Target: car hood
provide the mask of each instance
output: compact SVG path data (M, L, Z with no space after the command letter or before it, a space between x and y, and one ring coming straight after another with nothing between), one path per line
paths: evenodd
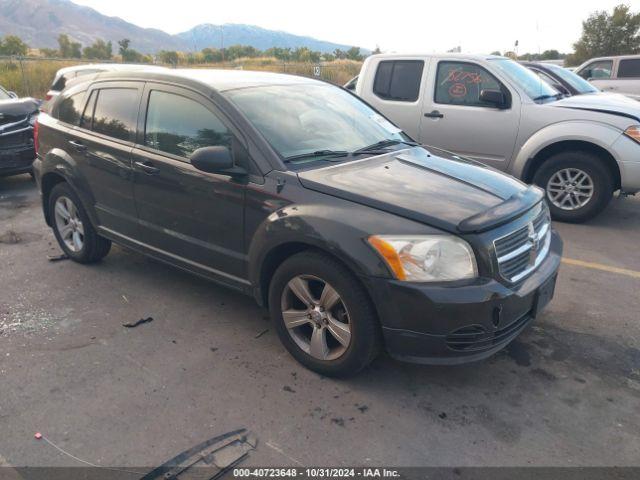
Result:
M454 233L465 233L485 230L507 222L531 208L543 198L538 188L527 186L514 178L478 163L432 147L424 148L419 147L396 151L366 159L298 173L301 183L307 188L386 211Z
M11 123L22 120L29 115L37 112L40 104L38 100L31 98L22 98L20 99L16 99L0 100L0 125Z
M561 99L549 105L554 107L578 109L606 113L630 118L635 120L640 121L640 102L624 95L604 93L597 93L593 94L586 94L573 96Z

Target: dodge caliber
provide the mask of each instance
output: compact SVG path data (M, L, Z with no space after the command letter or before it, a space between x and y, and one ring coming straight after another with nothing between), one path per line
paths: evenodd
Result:
M303 365L325 375L351 375L364 368L384 348L395 358L430 364L452 364L484 359L504 347L531 323L552 298L563 246L552 227L543 191L476 162L433 148L420 146L379 113L348 91L316 80L270 73L205 70L108 72L68 85L36 123L37 157L33 167L42 196L44 215L63 251L76 262L89 264L105 258L113 242L249 294L268 310L284 347Z

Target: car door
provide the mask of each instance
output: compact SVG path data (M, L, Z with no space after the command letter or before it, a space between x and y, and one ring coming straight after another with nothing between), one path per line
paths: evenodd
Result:
M479 64L470 61L440 60L425 87L428 93L424 95L423 112L420 127L420 141L425 144L436 146L477 160L503 170L507 168L513 152L520 120L520 99L517 93L512 93L509 88ZM484 102L480 99L480 91L485 90L501 90L508 102L502 109Z
M619 59L616 74L616 79L617 87L616 92L630 95L637 99L640 98L640 57L636 58L625 58Z
M598 60L591 62L576 73L598 88L604 91L611 91L615 92L617 88L613 75L614 67L614 63L612 59L606 60Z
M94 84L86 93L88 99L78 125L73 131L68 147L82 160L77 162L77 169L89 187L100 227L125 235L134 235L137 228L137 217L133 195L132 153L143 83L139 82L107 82Z
M138 125L138 143L133 151L135 175L134 192L140 227L140 239L147 246L177 262L206 271L224 281L243 282L246 277L246 269L243 231L245 182L228 175L206 173L196 169L189 161L190 155L198 148L218 145L230 148L236 160L246 152L240 140L240 135L209 99L187 89L157 84L148 84L144 92L143 109L145 113Z

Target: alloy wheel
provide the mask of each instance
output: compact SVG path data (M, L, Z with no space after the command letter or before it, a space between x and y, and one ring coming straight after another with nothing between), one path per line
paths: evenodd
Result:
M57 198L54 208L55 225L60 237L68 249L72 252L76 253L82 250L84 243L84 227L77 208L71 199L65 196L61 196Z
M301 350L313 357L320 360L335 360L345 353L351 342L351 326L350 317L345 305L334 287L325 281L317 277L309 275L298 275L288 282L283 291L281 301L281 308L284 324L291 337Z
M592 199L594 192L594 183L590 175L581 169L573 168L566 168L557 171L550 177L547 183L546 189L549 200L554 206L563 210L576 210L585 206Z

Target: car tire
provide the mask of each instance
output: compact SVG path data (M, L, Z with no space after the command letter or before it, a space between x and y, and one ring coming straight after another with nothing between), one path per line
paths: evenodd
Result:
M329 255L315 251L305 251L288 258L277 269L272 278L269 288L269 311L280 339L292 356L309 369L326 376L341 377L354 375L368 365L379 354L381 343L381 334L375 310L361 282L341 263ZM313 312L297 294L300 282L305 283L314 303ZM303 315L305 311L309 313L305 322ZM349 330L348 341L344 333Z
M51 219L53 232L60 246L66 255L73 260L80 263L93 263L101 260L109 253L111 246L111 241L98 235L91 222L78 196L67 183L58 183L52 190L48 198L49 218Z
M534 177L534 183L545 190L547 202L553 219L564 222L573 223L582 223L598 215L608 204L613 196L614 184L611 172L604 163L602 159L593 153L580 151L568 151L556 154L548 158L537 171Z

